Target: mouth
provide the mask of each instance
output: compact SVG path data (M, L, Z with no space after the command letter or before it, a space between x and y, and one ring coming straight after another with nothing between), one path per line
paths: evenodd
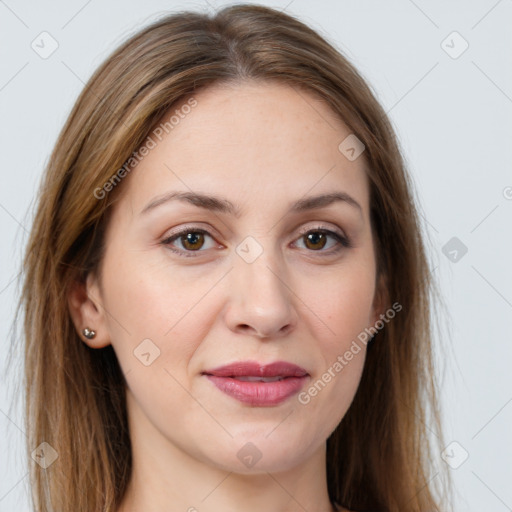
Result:
M220 391L240 402L255 406L276 406L300 391L310 374L304 369L292 363L280 361L266 365L251 361L244 361L231 364L202 372Z
M229 378L234 378L237 380L245 382L274 382L282 380L286 378L291 378L289 377L280 376L270 377L269 377L247 376L232 376Z

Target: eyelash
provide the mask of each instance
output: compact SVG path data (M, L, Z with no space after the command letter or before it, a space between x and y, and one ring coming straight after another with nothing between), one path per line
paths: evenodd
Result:
M161 241L162 244L168 247L167 248L181 257L197 257L196 253L205 252L204 250L200 250L194 251L172 248L171 243L183 236L190 233L201 233L209 236L213 239L214 237L207 231L203 229L191 226L187 226L182 230L168 237ZM321 250L316 251L312 250L308 252L328 253L325 255L331 255L336 254L344 248L351 248L352 246L350 240L346 237L336 232L321 226L301 231L299 238L311 233L321 233L333 237L338 242L338 246L333 250L325 251Z

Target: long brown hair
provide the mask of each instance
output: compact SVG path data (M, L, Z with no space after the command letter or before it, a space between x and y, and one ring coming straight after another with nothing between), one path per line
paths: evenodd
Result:
M95 351L82 342L71 319L66 296L73 283L80 282L102 262L105 227L122 182L112 192L97 194L141 145L165 112L181 101L212 84L248 80L274 80L321 97L364 144L370 184L371 221L377 249L378 272L385 309L397 301L404 309L377 334L369 346L361 382L348 412L326 443L329 499L355 511L432 512L445 508L442 485L450 480L442 465L433 475L429 460L443 445L432 350L432 298L435 287L429 269L414 192L391 124L366 82L342 54L317 33L290 15L262 6L238 5L225 8L211 16L194 12L181 12L166 16L135 34L112 54L93 75L79 97L57 141L41 183L34 222L23 265L25 276L20 305L24 312L26 424L29 454L44 441L55 450L59 458L45 469L31 460L30 479L36 511L115 512L128 485L132 462L125 401L125 379L111 346Z

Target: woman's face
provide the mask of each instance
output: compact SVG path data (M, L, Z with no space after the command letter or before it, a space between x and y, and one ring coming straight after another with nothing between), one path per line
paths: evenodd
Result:
M350 360L344 356L364 329L372 326L380 313L374 308L376 268L369 213L369 192L363 155L355 160L342 141L351 134L347 127L316 97L281 84L251 82L229 86L215 86L197 94L191 108L174 109L163 120L176 116L171 123L151 136L155 144L120 185L123 189L107 229L101 283L92 275L88 281L89 296L96 304L96 316L87 319L98 333L91 346L113 345L128 384L127 399L132 437L138 435L153 457L179 453L206 464L241 473L287 470L324 451L325 441L344 416L357 390L366 355L363 343ZM240 365L212 378L212 370L239 362L253 362L253 367ZM280 361L304 369L305 376L292 366L276 366L260 374L260 367ZM326 201L320 197L337 193L341 199ZM257 375L275 377L251 383Z

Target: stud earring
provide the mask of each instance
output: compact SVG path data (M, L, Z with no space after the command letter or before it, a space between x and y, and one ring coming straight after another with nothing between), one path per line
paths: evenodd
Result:
M82 332L84 336L88 339L92 339L95 337L96 333L94 330L90 330L88 327L84 328Z

